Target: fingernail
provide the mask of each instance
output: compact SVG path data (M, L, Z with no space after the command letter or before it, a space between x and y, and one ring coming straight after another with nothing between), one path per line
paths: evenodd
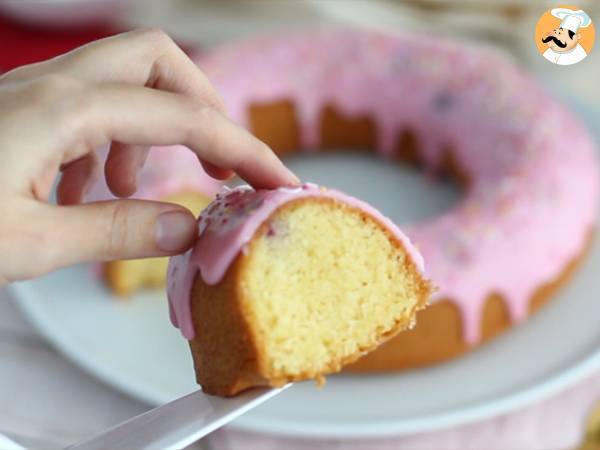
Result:
M191 242L195 228L195 222L190 214L182 211L171 211L160 214L157 219L156 226L156 245L161 251L168 252L174 252L184 250Z

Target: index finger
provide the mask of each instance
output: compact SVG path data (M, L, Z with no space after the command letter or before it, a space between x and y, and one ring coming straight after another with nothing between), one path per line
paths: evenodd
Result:
M164 145L183 144L196 153L200 159L220 168L233 170L256 188L275 188L280 186L298 184L298 179L283 164L266 144L213 108L194 101L180 94L169 93L142 87L128 86L120 84L100 84L80 93L86 98L85 102L74 100L74 104L80 106L70 111L65 106L63 116L57 119L69 125L75 141L93 143L93 147L99 147L109 141L140 145ZM63 165L80 157L88 150L80 146L74 146Z

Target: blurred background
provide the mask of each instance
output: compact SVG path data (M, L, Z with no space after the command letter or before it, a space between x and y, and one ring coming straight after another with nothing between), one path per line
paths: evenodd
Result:
M224 42L259 35L312 27L343 25L396 29L452 37L480 45L492 46L513 56L517 61L542 77L557 81L569 92L589 100L600 101L600 87L594 78L600 71L600 58L588 58L586 62L563 70L550 66L537 55L533 40L535 25L541 14L559 3L537 0L240 0L45 0L0 0L0 13L5 17L0 27L3 33L1 45L0 67L35 59L62 48L89 38L95 34L102 35L136 27L155 26L163 28L184 45L208 47ZM580 0L576 6L585 10L594 18L598 16L600 4L597 0ZM22 33L3 29L12 26L12 21L30 28ZM26 39L31 46L26 47L26 54L17 38ZM60 42L52 42L53 36Z
M0 72L28 63L48 58L95 39L134 28L150 26L164 28L185 50L206 49L224 42L311 27L350 26L417 32L465 41L472 45L489 46L513 59L561 95L571 97L591 108L600 109L600 47L579 65L564 67L551 65L537 53L533 38L536 21L545 10L559 4L538 0L173 0L0 0ZM11 301L7 292L0 289L0 431L29 446L46 448L59 447L145 410L148 406L115 391L81 371L53 350L32 328ZM507 432L543 434L549 422L542 420L547 411L571 405L573 397L584 396L587 388L576 387L540 405L499 418L446 431L388 441L368 448L482 448L486 441L492 449ZM196 444L196 448L282 448L285 442L222 430L206 442ZM596 23L600 23L600 0L580 0L576 6L587 11ZM360 448L364 444L335 442L331 448ZM313 448L311 442L293 441L291 448ZM573 448L577 438L573 430L566 441L560 441L560 449L568 441ZM569 430L584 429L585 423L566 425ZM515 440L511 442L533 442L536 436L528 436L529 441ZM594 386L600 386L595 376Z

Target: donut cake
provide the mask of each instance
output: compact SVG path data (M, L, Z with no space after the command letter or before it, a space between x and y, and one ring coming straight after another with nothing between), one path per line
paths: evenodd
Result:
M219 182L211 178L204 172L198 159L190 150L183 146L152 147L139 178L137 191L132 198L170 202L179 204L189 209L196 215L208 204L220 187ZM124 298L143 288L165 288L168 257L158 258L113 261L101 263L101 275L110 289L119 297ZM114 199L105 182L103 177L92 189L85 199L89 201L96 201Z
M539 83L502 57L448 42L412 35L336 30L262 39L224 46L196 60L221 94L232 117L270 145L281 157L296 152L327 152L341 149L370 152L391 164L416 164L429 176L447 176L462 188L462 198L451 208L439 216L403 227L427 261L427 276L438 288L429 307L418 314L416 328L400 334L347 368L356 371L386 371L427 365L451 359L524 321L566 283L590 244L598 212L598 163L595 145L581 123L558 101L552 98ZM380 192L390 197L396 192ZM378 180L355 180L360 183Z
M288 382L312 378L322 381L324 374L335 372L411 325L417 310L424 306L432 290L423 273L423 260L409 240L393 223L367 204L339 192L307 183L299 186L257 191L245 186L222 192L200 215L198 241L192 250L170 259L167 287L172 321L190 342L198 382L206 393L229 396L256 385L282 386Z

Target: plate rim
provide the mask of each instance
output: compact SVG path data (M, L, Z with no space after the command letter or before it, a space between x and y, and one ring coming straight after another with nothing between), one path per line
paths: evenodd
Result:
M275 422L271 419L268 424L264 419L246 416L234 423L235 428L246 431L269 433L280 436L314 438L364 438L406 436L426 432L442 431L454 427L478 422L512 412L550 397L572 386L600 369L600 349L580 359L576 365L556 371L542 382L532 386L531 382L522 388L514 390L511 394L500 396L493 402L479 401L462 408L445 411L441 413L409 419L371 422L367 424L362 424L360 428L346 426L307 424L296 425L288 421Z
M416 417L410 419L392 420L363 423L360 427L327 423L321 424L285 420L273 421L251 416L243 416L228 426L240 430L290 437L319 438L364 438L408 435L423 432L437 431L469 423L477 422L510 412L542 400L571 386L600 368L600 348L581 357L576 364L566 367L560 367L548 375L543 381L516 388L509 394L497 397L494 401L477 401L464 407L440 412L436 414ZM9 292L16 301L14 302L45 338L61 353L93 377L125 394L150 405L155 405L159 403L153 388L140 379L135 383L125 382L111 370L89 358L84 358L71 342L70 338L54 328L51 330L46 321L42 320L39 312L33 305L34 301L28 282L18 282L7 286Z

